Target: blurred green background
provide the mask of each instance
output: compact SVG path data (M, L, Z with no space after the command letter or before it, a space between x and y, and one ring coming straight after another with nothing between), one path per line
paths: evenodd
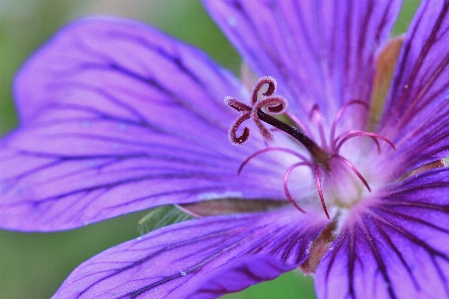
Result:
M0 137L17 126L17 119L15 114L11 87L15 73L27 57L43 44L63 25L82 16L96 14L121 16L141 20L146 23L151 24L174 36L197 46L205 51L225 67L238 74L242 61L205 12L198 0L0 0ZM72 231L41 234L0 231L0 299L49 298L73 269L83 261L107 248L138 236L137 223L147 212L139 212ZM312 278L304 276L298 272L292 272L284 275L275 280L254 286L240 293L229 295L222 297L228 299L259 298L299 298L306 299L315 298ZM419 2L418 0L406 0L403 11L395 28L394 35L404 32Z

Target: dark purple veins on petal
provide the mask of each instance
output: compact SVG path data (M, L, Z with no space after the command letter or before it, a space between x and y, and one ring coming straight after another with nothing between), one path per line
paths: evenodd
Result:
M449 264L449 251L447 245L449 234L449 205L446 195L449 189L449 183L447 179L448 169L436 169L414 176L391 188L380 198L352 213L348 221L320 265L316 275L317 294L323 298L419 298L445 298L449 296L448 278Z
M309 243L315 238L326 222L324 218L317 215L306 217L293 210L285 210L266 213L201 218L163 228L144 236L139 240L130 241L102 253L78 267L65 282L55 296L63 294L68 298L88 298L93 295L100 296L111 296L115 298L138 298L151 296L151 298L214 298L222 294L239 290L257 282L271 279L295 267L306 259Z
M344 103L354 99L369 101L371 89L370 83L374 72L373 68L376 51L388 38L396 16L400 9L401 1L293 1L288 0L284 1L262 0L256 2L203 0L213 17L241 53L244 59L258 76L270 75L276 78L284 96L290 100L292 109L300 119L305 119L312 106L317 102L323 103L323 116L332 117ZM334 97L328 97L329 92Z
M388 161L394 161L404 173L397 175L401 176L427 164L449 156L448 144L449 136L447 124L449 120L449 102L447 96L449 92L449 84L446 78L449 73L449 54L447 50L447 45L449 41L449 2L445 0L436 0L434 1L423 1L406 34L395 72L391 88L384 110L385 112L380 123L379 133L385 136L398 145L398 153L392 153L392 157L388 157Z
M226 93L240 98L243 88L233 76L220 68L199 51L169 38L154 30L139 24L123 20L89 19L73 24L64 30L25 65L18 77L16 85L17 100L23 125L0 143L0 161L2 165L0 176L0 190L2 194L0 205L0 226L23 230L53 230L67 229L138 210L166 204L192 203L201 200L234 197L283 199L282 185L277 190L270 187L272 178L282 176L281 172L273 168L268 176L262 165L250 165L246 173L238 177L235 172L241 162L255 150L251 146L235 153L226 137L227 126L234 115L223 106L222 99ZM274 164L283 162L270 160Z

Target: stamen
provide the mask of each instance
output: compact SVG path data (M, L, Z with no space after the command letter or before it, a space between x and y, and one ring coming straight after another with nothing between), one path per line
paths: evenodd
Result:
M331 156L331 160L332 158L336 158L340 160L346 164L357 176L362 182L365 185L369 192L371 192L371 189L367 181L355 167L355 166L346 159L343 157L337 154L335 154Z
M340 119L344 112L346 112L349 107L353 105L361 105L367 110L369 110L369 106L366 102L359 100L353 100L344 104L342 108L341 107L337 114L337 115L332 125L330 136L330 140L334 140L336 129L337 126Z
M316 121L322 146L325 148L327 148L327 144L323 126L322 121L322 115L318 105L316 103L312 108L309 114L309 119L312 119L315 114L316 116Z
M254 158L259 155L265 153L272 151L278 151L290 154L299 158L300 160L307 161L307 158L300 154L294 151L287 148L277 147L270 147L258 151L254 153L244 160L241 164L238 170L238 174L240 175L242 170L247 163Z
M284 187L284 190L287 198L294 206L296 208L300 211L304 213L306 213L294 200L289 191L288 186L288 179L290 175L291 172L296 168L302 166L306 166L311 168L311 166L309 163L305 162L300 162L294 164L288 168L284 175L283 183Z
M378 134L369 132L353 130L354 131L348 131L343 133L336 138L333 143L334 152L339 154L339 151L342 145L347 141L352 138L360 136L364 136L371 137L373 140L380 139L386 142L395 150L396 150L395 146L394 145L390 140L383 136ZM380 150L379 146L378 149Z
M328 213L326 205L324 199L323 191L320 179L320 170L321 166L319 164L315 164L314 166L315 178L318 192L323 209L327 218L330 219L329 213Z

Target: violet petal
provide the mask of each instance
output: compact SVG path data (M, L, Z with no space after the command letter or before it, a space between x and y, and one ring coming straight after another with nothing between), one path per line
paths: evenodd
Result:
M368 203L363 203L351 211L340 235L334 242L318 267L315 282L318 297L323 299L356 298L374 299L379 298L447 298L449 294L449 248L446 243L449 238L449 201L447 195L449 191L449 169L439 169L417 175L391 188L377 198L367 199Z
M260 76L273 76L278 82L277 92L287 99L296 116L305 121L311 108L318 103L325 119L332 120L341 106L345 103L354 100L370 101L371 85L373 79L375 53L386 41L400 8L401 1L392 0L378 1L293 1L289 0L277 1L268 0L260 1L230 1L204 0L206 6L215 20L236 47L253 70ZM354 124L360 129L365 119L362 117ZM367 112L363 111L361 117Z
M272 279L286 271L293 269L307 258L307 250L310 244L327 222L321 212L306 215L299 213L294 209L286 209L265 213L207 217L188 221L163 228L136 239L117 246L97 255L79 266L67 279L53 298L177 298L214 298L226 293L238 291L258 282Z
M385 155L385 168L392 169L392 163L401 166L395 168L401 171L398 176L403 175L425 164L444 158L449 155L449 128L447 124L449 120L449 80L449 53L448 49L449 39L449 2L442 0L423 1L414 18L405 36L405 40L399 57L390 92L384 110L384 114L379 126L379 133L394 142L397 147L397 153L390 150L390 155Z
M285 199L282 184L282 175L290 162L266 155L250 162L240 176L236 173L241 163L264 145L261 137L256 134L248 145L237 150L228 140L228 128L237 115L222 102L226 95L250 98L235 77L220 68L198 50L170 38L153 29L136 22L106 18L81 20L67 27L27 63L18 76L16 84L16 93L22 126L0 142L0 227L12 229L43 231L68 229L138 210L164 204L187 203L218 198Z

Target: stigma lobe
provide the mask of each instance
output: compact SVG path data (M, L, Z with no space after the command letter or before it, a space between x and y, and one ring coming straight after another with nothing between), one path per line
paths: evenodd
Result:
M262 77L256 84L253 90L251 100L252 108L243 103L233 98L229 97L225 97L225 103L242 114L231 126L229 133L230 140L235 144L241 145L247 141L249 137L249 130L246 126L242 135L238 137L236 135L237 130L244 120L251 118L258 127L262 135L267 142L273 141L272 133L263 125L262 121L269 124L278 129L286 133L301 143L310 153L314 161L323 165L328 166L328 160L331 155L321 148L311 139L300 130L270 115L270 114L277 115L284 113L289 103L283 97L273 95L276 88L276 81L271 77ZM268 85L267 91L262 94L263 98L258 101L258 94L264 85ZM267 113L261 109L266 109Z

